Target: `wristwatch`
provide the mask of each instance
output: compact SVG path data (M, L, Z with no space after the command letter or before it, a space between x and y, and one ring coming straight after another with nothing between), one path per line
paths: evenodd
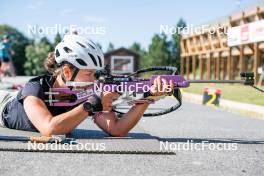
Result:
M153 96L151 92L149 91L146 92L144 92L143 97L143 98L147 98L151 96Z
M84 102L83 105L83 109L87 112L88 112L89 115L94 115L93 111L93 107L91 103L87 102Z
M152 95L152 94L149 90L148 92L144 92L143 97L144 99L148 99L154 101L160 100L161 99L165 97L165 95L157 96Z

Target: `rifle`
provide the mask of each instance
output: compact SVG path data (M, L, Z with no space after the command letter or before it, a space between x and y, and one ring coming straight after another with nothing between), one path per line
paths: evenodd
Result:
M118 107L118 105L123 103L126 101L129 106L141 101L146 100L142 96L138 98L138 94L144 93L144 87L150 87L153 83L155 78L159 76L164 79L173 81L174 85L172 97L174 98L174 102L170 101L171 106L164 109L158 109L154 112L146 113L142 116L158 116L166 114L174 111L178 109L182 104L182 99L181 92L178 90L181 88L186 88L190 86L190 84L197 83L236 83L242 84L246 86L250 86L263 93L264 91L254 85L255 78L254 73L250 72L244 72L240 74L242 80L186 80L183 76L179 75L179 73L176 67L166 66L161 66L142 69L130 74L124 75L113 75L108 65L104 69L96 71L95 76L98 80L94 83L86 82L67 82L68 88L50 88L50 91L45 93L49 96L49 100L45 100L52 106L73 106L83 102L87 100L90 96L94 95L95 87L100 87L102 91L107 87L107 91L118 92L123 95L122 100L114 104L112 112L113 111L119 114L125 114L120 110L125 109L129 109L129 107ZM170 74L160 75L162 74L153 75L148 78L140 78L139 75L143 73L151 72L162 71L170 72ZM53 95L57 95L58 98L54 100ZM168 105L168 101L164 101L165 105ZM136 86L140 85L140 87Z

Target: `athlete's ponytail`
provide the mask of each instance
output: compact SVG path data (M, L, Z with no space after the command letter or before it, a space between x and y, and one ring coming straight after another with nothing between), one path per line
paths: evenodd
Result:
M61 68L62 65L58 66L57 61L56 63L54 52L50 52L48 55L48 56L45 61L44 66L47 71L54 76L58 76L61 72L62 69ZM72 71L74 67L72 64L68 63L64 63L63 65L67 65Z
M44 64L45 69L50 73L55 76L59 74L60 70L57 66L55 58L54 52L50 52L48 55Z

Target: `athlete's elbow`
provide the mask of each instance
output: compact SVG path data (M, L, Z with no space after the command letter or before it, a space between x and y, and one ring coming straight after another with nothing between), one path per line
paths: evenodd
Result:
M41 130L40 131L41 135L45 136L49 136L53 135L58 134L60 130L57 126L58 125L56 125L51 121Z
M41 135L44 136L48 136L48 137L54 134L53 131L53 129L49 128L45 129L40 130Z
M116 133L109 134L113 137L124 137L128 134L117 133Z
M113 137L123 137L127 136L128 132L124 132L119 130L113 130L108 133Z

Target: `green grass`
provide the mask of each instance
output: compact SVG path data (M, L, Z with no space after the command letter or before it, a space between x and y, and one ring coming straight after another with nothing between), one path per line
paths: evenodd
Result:
M191 84L191 86L190 87L183 90L185 92L193 93L202 95L203 88L206 87L213 87L218 88L222 90L222 93L221 98L239 102L246 103L254 104L264 106L264 93L262 93L248 86L239 85L231 84ZM264 89L263 85L261 88Z

